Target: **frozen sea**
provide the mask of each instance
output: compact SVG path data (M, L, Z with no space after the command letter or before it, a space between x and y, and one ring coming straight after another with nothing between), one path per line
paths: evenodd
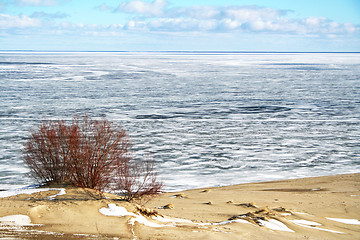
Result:
M29 129L34 128L44 119L71 119L74 114L87 114L94 118L103 116L121 125L130 135L134 153L139 158L149 154L156 162L160 177L169 191L251 182L360 172L360 53L242 53L178 52L94 52L75 53L47 52L0 52L0 189L6 189L32 184L32 180L25 177L27 169L22 162L22 145L29 134Z

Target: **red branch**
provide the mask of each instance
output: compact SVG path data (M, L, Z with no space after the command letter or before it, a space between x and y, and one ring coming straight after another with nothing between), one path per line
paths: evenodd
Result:
M24 161L30 169L30 176L42 183L63 183L65 182L78 187L94 189L101 193L111 188L122 192L126 200L130 200L147 195L159 194L163 186L162 183L158 182L152 161L148 160L144 162L135 160L129 156L129 141L125 131L106 119L93 120L85 116L81 119L75 116L70 123L63 120L44 121L36 130L31 131L31 134L24 146Z

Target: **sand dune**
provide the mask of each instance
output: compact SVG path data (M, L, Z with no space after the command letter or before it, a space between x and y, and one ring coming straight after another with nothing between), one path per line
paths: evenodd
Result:
M165 193L151 200L143 206L122 201L117 195L106 194L105 198L98 200L90 197L88 193L82 189L74 188L51 188L40 191L30 190L7 192L0 192L0 238L12 237L26 239L53 239L55 234L57 238L70 239L137 239L321 239L360 239L360 174L341 175L269 182L244 184L217 188L189 190L177 193Z

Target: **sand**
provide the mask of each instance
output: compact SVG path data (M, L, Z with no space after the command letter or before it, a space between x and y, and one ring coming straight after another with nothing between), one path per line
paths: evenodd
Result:
M330 239L360 239L360 174L340 175L269 182L243 184L223 187L190 190L176 193L165 193L152 199L142 205L121 201L117 195L106 194L106 199L95 199L82 189L65 187L47 189L41 192L11 196L0 198L0 239L68 239L251 239Z

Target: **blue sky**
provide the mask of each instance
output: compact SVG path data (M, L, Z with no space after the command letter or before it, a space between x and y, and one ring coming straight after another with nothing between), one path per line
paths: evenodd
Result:
M360 0L105 0L0 0L0 50L112 51L155 51L159 50L238 51L360 51Z

